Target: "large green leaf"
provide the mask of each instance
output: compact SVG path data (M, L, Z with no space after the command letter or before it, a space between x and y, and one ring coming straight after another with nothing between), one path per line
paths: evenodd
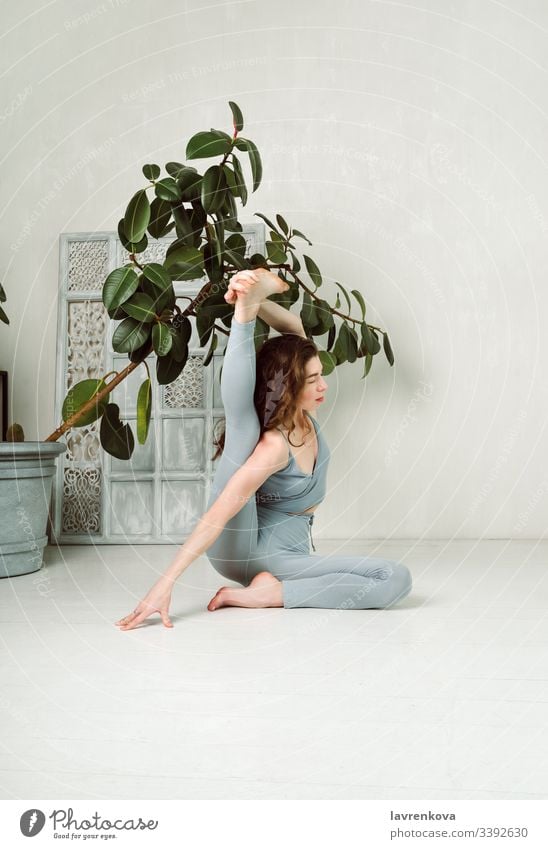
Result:
M169 162L165 164L165 169L170 176L177 180L185 171L197 171L194 169L190 166L185 166L184 164L177 162Z
M149 202L145 188L135 193L129 203L125 213L123 229L128 240L133 243L138 243L145 234L150 220L151 211Z
M238 233L234 233L229 236L225 241L225 247L229 248L233 252L240 254L241 258L243 259L245 255L247 248L247 244L246 240L244 236Z
M288 251L291 255L292 259L292 270L295 274L299 272L301 268L301 266L300 261L299 261L297 256L292 252L294 251Z
M230 142L232 141L232 137L227 133L224 131L217 129L213 128L209 128L211 133L219 138L222 138Z
M200 346L203 347L207 344L214 326L216 317L215 313L217 308L214 307L206 308L202 306L196 310L196 329L199 336ZM218 309L222 309L219 304Z
M156 164L147 164L143 166L142 171L145 177L152 182L158 178L161 172L160 167Z
M152 201L151 206L151 215L148 227L148 232L152 238L159 239L164 235L170 220L172 212L171 204L167 201L163 200L156 196Z
M169 352L171 350L173 338L169 327L161 322L157 322L152 329L152 341L154 350L158 356L166 356Z
M234 171L237 192L236 193L241 199L242 205L246 206L248 194L242 167L240 162L235 155L233 156L232 163Z
M366 306L363 297L359 291L359 290L354 289L350 291L354 296L358 302L361 308L362 312L362 320L366 319L365 318L366 310Z
M380 351L381 347L376 331L370 327L370 333L373 340L373 347L371 351L371 355L375 355Z
M173 275L174 279L192 280L202 277L204 270L204 260L202 252L196 248L185 245L179 245L176 249L172 250L168 249L165 260L164 265ZM174 247L171 244L170 248Z
M185 328L180 326L176 326L174 320L172 327L170 328L172 336L172 344L170 352L172 358L179 362L184 361L186 362L188 355L188 340L190 337L191 329L187 339ZM185 316L185 321L189 321L188 320Z
M103 379L87 379L79 382L70 388L64 400L62 408L62 415L63 421L66 421L87 402L95 395L107 385ZM95 421L103 414L108 402L108 394L105 398L98 402L82 417L75 423L74 427L81 427L89 424Z
M361 344L360 349L364 354L371 353L372 355L375 346L375 342L373 337L366 322L364 320L361 324Z
M238 105L234 101L229 101L229 105L232 111L233 119L234 129L239 132L243 129L244 123L243 116L241 111Z
M0 285L0 303L2 303L6 301L6 296L5 291L1 283Z
M173 204L172 210L178 238L188 245L193 246L195 235L193 229L190 213L183 203Z
M215 236L216 246L218 257L219 262L223 261L222 260L222 247L225 241L225 230L224 223L220 218L219 220L215 219L213 224Z
M337 359L338 364L346 362L353 362L357 359L358 345L357 336L353 330L344 320L339 329L339 333L333 349L333 354Z
M7 315L4 310L0 307L0 320L4 322L5 324L9 325L9 320Z
M219 209L223 204L228 188L226 178L222 169L219 165L213 165L204 173L201 191L201 202L206 213L212 213Z
M230 149L232 143L225 138L211 132L199 132L193 136L189 141L186 148L186 159L204 158L226 154Z
M317 322L317 318L315 313L314 302L309 293L305 291L303 295L303 303L300 316L305 328L314 326Z
M151 340L152 339L148 338L145 344L139 348L134 351L128 353L128 357L131 362L140 363L144 361L152 352L152 345Z
M232 233L225 241L223 255L227 261L239 269L247 269L251 265L245 257L245 253L247 248L247 244L245 238L239 233Z
M300 231L296 229L293 229L293 236L297 236L303 239L309 243L312 247L312 242Z
M199 200L197 201L192 201L192 211L190 214L191 223L195 236L195 241L193 246L197 248L201 247L201 233L207 222L207 215Z
M143 293L137 292L126 302L124 303L122 307L126 314L143 322L151 322L155 320L156 316L153 299L148 295Z
M137 290L139 279L137 274L131 266L124 266L126 267L116 269L109 274L104 284L102 292L102 297L103 303L107 310L112 310L118 307L131 297Z
M290 244L285 237L280 234L277 230L271 230L270 234L271 240L277 244L281 248L285 250L286 246ZM295 247L292 244L291 247Z
M142 383L139 389L137 401L137 414L136 419L137 437L139 444L145 444L148 433L151 414L151 381L147 377Z
M277 231L277 229L275 225L271 222L271 220L261 213L253 213L258 217L259 217L269 226L271 230L276 231Z
M263 267L267 267L267 262L266 257L259 253L254 253L249 259L249 261L251 268Z
M383 344L384 352L391 367L394 363L394 357L391 345L389 339L388 334L384 332L383 337Z
M316 297L315 300L315 312L319 325L317 335L321 335L331 329L334 324L334 320L330 305L326 300Z
M121 243L126 250L130 253L140 253L147 249L148 243L148 239L146 234L136 243L131 242L127 237L124 231L124 220L123 218L119 221L118 228L118 235Z
M158 263L147 263L143 268L142 272L144 277L152 283L159 292L163 292L171 287L172 283L170 275L164 266Z
M287 255L280 246L278 242L266 240L266 247L269 260L273 263L278 264L286 263L288 259Z
M238 196L238 189L235 176L233 169L229 166L225 164L222 167L226 178L227 184L229 190L234 196Z
M323 369L323 375L325 376L331 373L335 368L337 364L336 358L329 352L320 350L318 353L318 355L322 363Z
M185 344L190 341L192 334L192 324L188 316L181 314L177 314L172 321L172 328L180 335L182 340Z
M174 202L180 200L182 193L180 187L173 177L167 177L158 181L155 185L155 192L157 197L163 200Z
M200 201L201 193L202 176L193 169L185 168L184 170L177 179L177 182L181 190L181 199L186 202Z
M150 297L153 303L153 307L156 314L159 315L166 309L171 310L175 307L176 299L173 284L162 291L155 286L150 280L142 277L140 283L143 292Z
M281 215L282 214L277 214L276 217L277 222L280 228L284 233L287 237L289 234L289 228L286 221L285 220Z
M250 140L247 141L248 147L248 152L251 168L253 180L253 187L252 191L255 192L259 186L262 178L262 164L259 152L255 144Z
M343 322L340 329L339 338L344 347L346 360L352 364L357 358L358 343L355 331L345 322Z
M360 351L365 354L369 353L373 356L377 354L380 350L380 344L377 336L374 330L370 329L366 322L361 322L361 342Z
M217 213L219 221L226 230L233 231L241 231L241 226L238 221L237 215L238 216L235 198L228 190L225 194L224 201Z
M320 271L318 267L312 258L304 254L303 255L307 271L317 288L322 285L322 279Z
M162 357L158 356L156 362L156 370L157 382L161 385L166 385L171 383L177 378L184 368L186 363L186 358L181 361L176 360L172 355L171 350L168 355Z
M205 270L209 280L213 283L219 283L223 276L222 262L218 250L218 243L216 237L214 241L210 241L205 244L203 249Z
M135 350L145 344L150 334L150 325L146 323L142 323L133 318L127 318L121 322L115 330L112 339L112 346L113 350L119 353L127 353Z
M372 354L368 353L367 352L365 362L364 373L362 374L362 378L366 376L369 372L372 364L373 358Z
M129 424L123 424L120 419L119 414L119 408L117 404L109 403L106 408L101 421L100 432L100 438L101 444L105 451L115 457L122 460L127 460L131 457L134 447L134 439L132 431Z

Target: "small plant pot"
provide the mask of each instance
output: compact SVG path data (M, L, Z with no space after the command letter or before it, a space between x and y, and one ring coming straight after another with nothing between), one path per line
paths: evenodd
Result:
M47 541L46 534L53 480L57 456L66 451L66 444L61 442L24 441L20 442L0 442L0 577L12 577L37 571L43 566L43 551Z

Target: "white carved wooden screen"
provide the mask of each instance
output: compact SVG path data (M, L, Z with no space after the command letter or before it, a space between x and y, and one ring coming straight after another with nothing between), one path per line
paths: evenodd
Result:
M205 508L216 463L212 463L214 430L223 415L219 378L226 337L219 333L219 344L211 363L205 368L203 364L209 345L202 348L194 326L187 363L179 377L167 387L157 384L154 355L147 359L152 383L152 413L147 443L141 447L136 438L136 401L139 386L147 375L142 363L112 392L109 400L119 405L121 420L130 423L135 437L135 448L130 461L120 461L105 452L99 443L99 422L69 430L63 437L68 451L59 457L52 504L53 530L59 543L103 544L122 543L179 543L188 535ZM127 263L130 258L114 232L94 233L65 233L60 235L60 284L58 314L56 417L60 424L62 404L69 388L77 382L123 369L129 362L127 355L114 352L111 346L112 333L118 322L110 319L101 299L103 282L110 271ZM263 223L242 224L248 256L256 252L264 253L264 227ZM141 256L143 262L163 262L171 237L152 243ZM173 284L177 296L195 296L206 281L205 277L194 282L178 281Z

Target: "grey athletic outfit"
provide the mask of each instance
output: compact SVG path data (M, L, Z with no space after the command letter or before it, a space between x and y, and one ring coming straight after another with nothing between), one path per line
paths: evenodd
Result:
M289 459L286 467L270 476L255 494L225 526L206 554L214 568L225 578L247 585L260 571L268 571L282 582L283 607L346 608L386 608L408 595L412 585L410 572L404 564L376 557L342 554L310 554L311 528L315 515L301 513L324 500L330 452L316 419L310 416L316 430L318 450L315 466L310 476L299 469L289 446ZM253 452L260 437L260 425L253 401L256 371L254 336L255 320L240 324L233 318L222 369L221 390L226 420L224 449L216 469L207 508L213 504L231 477L246 461Z

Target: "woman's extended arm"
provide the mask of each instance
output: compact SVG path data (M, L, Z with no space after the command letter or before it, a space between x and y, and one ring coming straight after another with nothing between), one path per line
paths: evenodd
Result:
M298 315L287 310L280 304L267 298L260 304L258 313L259 317L275 330L281 333L293 333L305 337L306 335L302 322ZM279 279L279 276L267 269L259 267L253 270L247 270L243 272L237 272L232 276L231 281L237 280L237 288L242 288L248 290L250 286L249 275L258 279L264 276Z
M168 613L173 585L182 572L199 556L209 549L227 523L255 493L269 476L287 464L287 450L284 443L271 431L265 431L253 452L245 463L233 474L216 500L200 519L188 538L179 550L166 572L158 580L133 612L114 623L124 630L129 630L135 627L154 612L159 612L165 627L173 627Z
M302 322L296 314L292 313L276 302L266 299L261 303L258 315L263 320L271 327L281 333L294 333L302 336L306 336Z

